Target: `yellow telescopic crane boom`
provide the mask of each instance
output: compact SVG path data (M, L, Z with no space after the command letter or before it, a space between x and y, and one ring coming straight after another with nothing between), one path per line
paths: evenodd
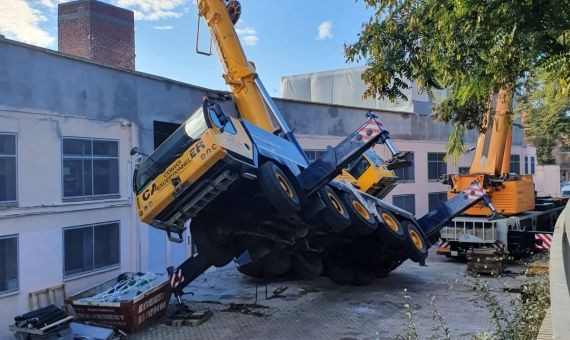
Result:
M242 47L237 34L233 26L237 21L241 12L241 7L238 1L231 0L198 0L199 15L205 19L225 73L223 77L231 89L241 117L259 127L271 133L275 130L271 118L271 114L265 103L264 96L256 83L257 76L254 65L248 61Z
M498 95L487 110L480 134L478 138L477 144L474 156L469 172L471 174L483 174L500 176L509 172L512 132L511 114L508 112L508 108L512 107L512 96L505 95L501 90Z

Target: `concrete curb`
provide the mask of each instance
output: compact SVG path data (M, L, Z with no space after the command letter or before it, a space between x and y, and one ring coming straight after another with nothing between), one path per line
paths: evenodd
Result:
M558 219L555 228L552 245L550 249L550 290L553 339L570 339L570 291L568 285L570 281L570 246L568 242L567 230L567 224L570 228L570 212L569 203Z

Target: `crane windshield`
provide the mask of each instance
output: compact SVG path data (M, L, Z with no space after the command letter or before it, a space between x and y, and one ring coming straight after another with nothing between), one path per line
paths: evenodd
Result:
M144 160L140 164L137 168L134 175L135 180L134 184L137 195L151 181L166 169L169 165L183 154L207 129L207 125L204 113L201 106L184 123Z
M375 152L371 150L367 150L365 153L366 155L373 164L377 166L381 166L385 165L385 163L383 159Z

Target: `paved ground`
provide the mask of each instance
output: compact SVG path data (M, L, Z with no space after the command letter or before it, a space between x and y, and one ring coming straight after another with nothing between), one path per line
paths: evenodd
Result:
M410 297L409 302L420 339L433 338L434 312L429 302L432 297L454 339L469 339L472 335L492 329L488 310L469 286L468 282L475 280L466 274L466 265L431 253L425 268L409 261L385 278L377 280L367 287L336 286L325 278L305 282L289 281L269 283L269 293L280 286L288 286L282 298L265 300L265 284L258 281L258 308L247 308L237 311L231 308L232 304L255 304L256 281L242 275L231 266L206 273L188 288L195 294L187 297L187 304L194 310L214 310L214 316L207 322L197 327L174 327L157 324L132 337L136 339L325 339L396 339L405 335L406 330L404 289ZM514 286L522 283L523 275L510 274L500 278L480 277L493 288L504 307L514 296L502 292L502 285ZM521 273L523 268L510 266L508 270Z

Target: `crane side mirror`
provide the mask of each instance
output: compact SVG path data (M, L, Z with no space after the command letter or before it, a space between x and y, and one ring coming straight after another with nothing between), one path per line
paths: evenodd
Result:
M130 156L134 156L140 153L139 150L139 148L135 146L136 147L133 147L130 151Z

